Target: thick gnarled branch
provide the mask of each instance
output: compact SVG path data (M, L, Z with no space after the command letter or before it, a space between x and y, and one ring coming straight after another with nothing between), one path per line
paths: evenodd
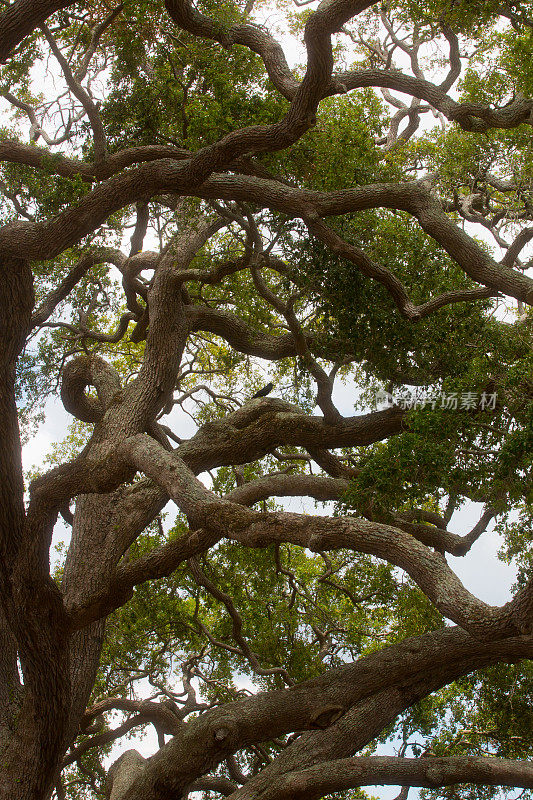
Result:
M218 499L201 484L181 459L167 452L147 437L139 436L125 441L122 447L124 457L160 485L187 516L193 527L202 527L252 547L264 547L270 544L288 542L317 551L344 547L382 558L405 570L444 615L476 636L482 637L500 637L529 633L532 621L519 614L514 619L512 602L500 609L490 607L468 592L440 554L434 552L401 531L389 526L354 518L323 518L284 513L263 514L249 510L223 499Z
M261 791L261 800L317 800L327 794L367 785L394 785L433 788L465 783L477 785L533 788L533 765L529 762L497 758L488 758L469 756L431 758L355 757L329 761L301 770L295 770L282 776L265 791ZM257 796L245 790L230 796L238 800L251 800Z
M471 670L491 663L496 659L514 659L531 654L531 644L522 639L511 639L501 642L477 642L459 629L447 628L393 646L372 654L355 663L334 670L285 690L266 692L210 710L185 725L182 731L146 763L122 800L143 800L152 789L154 780L163 778L170 790L162 790L161 800L167 800L236 751L254 742L268 740L296 730L309 732L298 738L270 768L266 768L235 794L241 800L255 798L255 790L264 790L284 772L311 766L314 759L318 762L346 756L371 741L385 718L392 721L398 713L427 693Z

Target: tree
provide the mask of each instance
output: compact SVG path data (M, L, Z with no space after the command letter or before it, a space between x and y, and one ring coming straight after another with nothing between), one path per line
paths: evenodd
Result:
M431 797L493 797L504 787L533 788L531 682L533 584L531 577L531 454L533 450L532 281L527 252L533 235L531 17L528 3L485 0L393 0L328 0L299 9L279 5L291 30L305 45L305 67L289 67L282 45L262 22L270 11L258 3L126 0L122 3L14 0L0 12L1 90L7 119L0 138L2 224L0 228L1 304L0 797L174 800L195 791L242 800L365 796L364 786L426 787ZM504 557L519 568L513 599L501 607L490 606L467 591L446 558L466 555L496 518ZM20 445L41 420L46 399L58 393L74 424L24 490ZM112 743L152 726L160 747L150 760L133 749L111 758ZM334 511L293 513L275 497L334 501ZM449 529L454 512L465 504L482 503L479 519L470 531ZM70 530L64 550L55 556L51 541L60 518ZM274 393L252 397L268 381Z

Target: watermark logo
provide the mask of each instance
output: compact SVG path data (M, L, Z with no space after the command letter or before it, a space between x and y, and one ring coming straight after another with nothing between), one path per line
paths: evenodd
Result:
M497 393L475 392L429 392L425 390L407 391L389 393L384 390L380 390L375 393L374 398L375 407L380 410L394 406L406 409L426 408L467 411L476 409L487 410L492 410L496 409Z

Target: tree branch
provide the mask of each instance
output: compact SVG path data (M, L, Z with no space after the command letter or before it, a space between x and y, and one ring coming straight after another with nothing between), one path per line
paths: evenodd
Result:
M503 637L521 633L528 635L531 620L524 622L523 616L512 617L513 607L508 605L500 609L488 606L468 592L440 554L434 552L396 528L355 518L323 518L284 513L265 514L250 510L215 496L200 483L182 460L162 449L157 443L144 436L136 436L124 442L122 452L132 465L141 470L159 484L187 516L192 527L201 527L240 542L250 547L264 547L273 543L290 543L316 551L320 551L344 547L379 557L404 569L444 615L478 637Z
M328 761L300 770L296 770L283 776L261 795L261 800L295 800L304 799L314 800L328 794L367 785L396 785L435 788L464 783L480 785L533 788L533 765L529 762L506 759L468 756L411 759L388 757L357 757ZM250 794L235 792L234 799L255 796Z
M11 51L44 20L56 11L67 7L73 4L73 0L14 0L0 16L0 63L5 63Z
M446 628L384 649L349 665L328 672L288 689L266 692L210 710L187 723L183 730L145 764L143 771L124 796L123 800L146 800L155 780L164 780L169 792L163 790L159 800L170 800L201 775L206 773L232 753L257 741L264 741L295 731L314 729L310 741L301 736L288 750L292 769L300 769L317 755L317 761L331 759L330 751L352 752L370 741L380 729L385 716L390 722L402 710L418 700L420 695L436 689L467 672L502 659L512 660L532 654L532 644L521 638L498 642L478 642L457 628ZM264 789L272 779L267 767L256 780L252 778L243 788L252 790L259 782ZM352 708L354 713L342 725ZM307 757L302 759L302 744Z

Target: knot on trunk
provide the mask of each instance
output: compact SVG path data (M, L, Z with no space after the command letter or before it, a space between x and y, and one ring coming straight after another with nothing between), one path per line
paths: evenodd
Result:
M345 714L345 708L339 705L328 705L321 708L311 717L310 726L312 728L324 729L329 727L336 722L339 718Z

